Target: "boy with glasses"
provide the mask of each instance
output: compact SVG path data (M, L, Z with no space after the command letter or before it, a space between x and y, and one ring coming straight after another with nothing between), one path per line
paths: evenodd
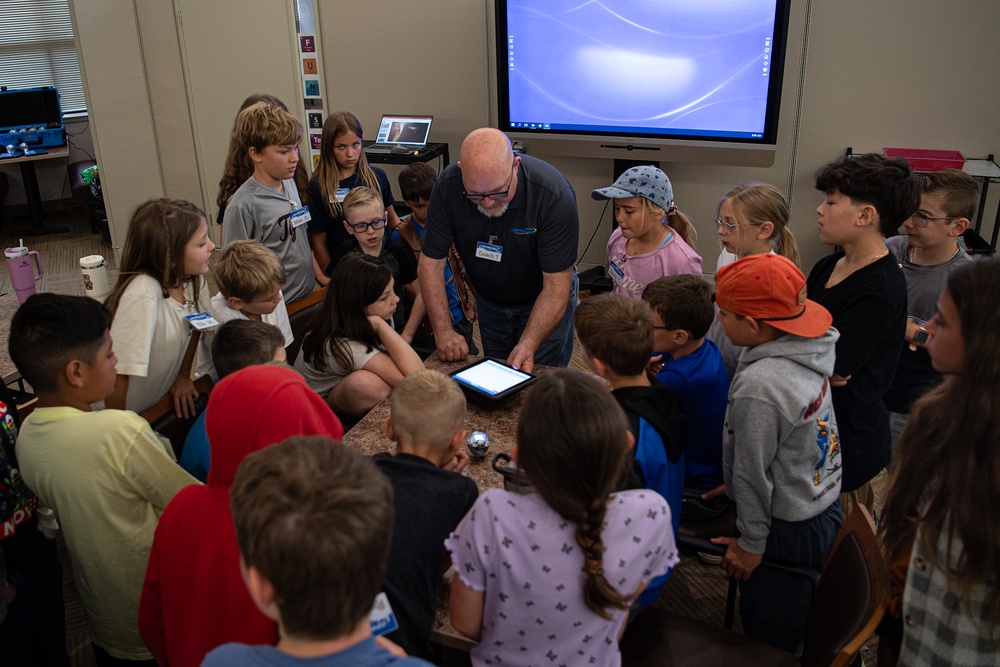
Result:
M919 209L903 223L903 234L887 239L886 244L902 269L906 280L908 303L906 328L900 357L893 381L883 400L890 413L890 424L893 451L908 420L912 403L942 378L934 369L925 346L929 335L923 325L937 313L936 302L946 284L949 274L958 267L973 260L959 244L958 239L967 228L976 210L978 199L978 185L972 177L960 170L950 169L917 176L921 192Z
M343 201L344 227L353 238L342 243L330 264L328 271L332 272L333 268L342 257L351 252L363 253L379 259L389 267L394 279L393 288L399 300L393 320L394 328L408 344L412 344L416 332L426 312L417 277L417 263L414 254L404 245L386 237L387 218L381 195L375 190L366 186L352 188ZM404 292L410 292L413 298L410 313L405 312Z

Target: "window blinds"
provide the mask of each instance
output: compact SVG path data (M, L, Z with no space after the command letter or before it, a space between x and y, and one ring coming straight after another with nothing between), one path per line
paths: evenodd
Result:
M60 94L62 112L85 111L86 106L67 0L1 0L0 6L0 62L0 85L10 89L43 86L55 86Z

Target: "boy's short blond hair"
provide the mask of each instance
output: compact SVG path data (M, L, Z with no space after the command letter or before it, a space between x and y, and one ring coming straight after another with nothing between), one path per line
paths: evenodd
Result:
M375 189L365 186L352 188L343 201L343 208L345 219L349 210L370 205L376 205L380 210L384 210L383 200L381 194Z
M214 260L212 266L221 292L225 298L235 297L245 302L249 302L258 297L271 295L275 284L283 285L286 279L286 272L283 265L275 253L258 241L249 239L230 242Z
M578 340L590 356L603 362L618 376L633 377L643 373L649 362L653 352L653 324L651 310L646 302L611 293L606 293L584 299L577 307L574 317L574 326Z
M466 398L456 382L448 376L436 370L423 370L406 377L393 389L390 401L390 413L393 431L400 440L406 443L439 446L447 445L456 431L462 428L466 412Z
M297 118L281 108L275 107L266 102L259 102L240 112L236 118L235 135L245 151L251 148L262 151L269 146L288 146L300 144L303 132L302 124Z
M668 330L686 330L692 339L701 339L706 335L715 317L713 301L713 289L704 279L695 275L675 275L662 277L648 284L642 293L642 299L650 305Z

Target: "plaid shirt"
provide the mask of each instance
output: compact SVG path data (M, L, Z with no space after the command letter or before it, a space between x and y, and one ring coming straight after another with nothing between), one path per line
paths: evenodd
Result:
M991 629L985 621L987 596L995 589L997 582L981 578L971 589L968 607L961 603L958 592L949 588L949 579L944 571L932 565L931 560L921 547L919 533L912 551L903 599L903 637L899 665L908 667L923 666L941 667L955 665L983 667L1000 665L1000 628ZM956 535L952 547L952 558L947 557L947 527L941 531L936 547L938 561L942 563L956 562L961 551L961 542Z

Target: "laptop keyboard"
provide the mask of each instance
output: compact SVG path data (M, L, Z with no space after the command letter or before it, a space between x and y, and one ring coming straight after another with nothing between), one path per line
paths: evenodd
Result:
M367 153L378 154L400 154L409 153L415 150L419 150L421 149L407 147L403 146L389 145L380 146L376 145L372 145L364 149Z

